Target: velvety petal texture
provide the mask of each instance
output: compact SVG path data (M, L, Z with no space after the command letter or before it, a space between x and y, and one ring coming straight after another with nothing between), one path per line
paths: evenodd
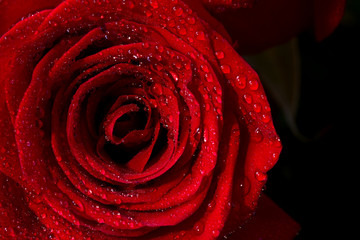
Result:
M343 15L346 0L260 0L256 1L252 0L198 0L210 11L214 17L222 23L236 44L238 52L245 54L249 54L259 52L271 47L285 42L305 31L312 30L317 40L322 40L331 34L338 25Z
M0 178L2 187L0 211L1 237L54 239L215 239L234 234L247 222L256 209L261 191L267 179L267 172L277 161L282 146L273 126L270 109L262 86L257 75L232 47L227 40L185 3L179 0L108 1L68 0L60 3L53 1L35 1L31 8L12 14L12 1L2 1L1 17L7 20L1 31L7 31L0 39ZM22 13L29 14L10 29L6 30Z

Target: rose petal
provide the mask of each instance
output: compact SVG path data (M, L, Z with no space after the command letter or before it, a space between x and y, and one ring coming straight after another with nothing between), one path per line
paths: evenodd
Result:
M13 0L9 1L0 1L0 22L2 23L0 26L0 36L6 32L17 22L23 18L29 15L42 10L51 9L55 7L64 0Z
M315 15L314 26L316 39L319 41L323 40L331 34L339 24L343 16L345 7L346 0L315 0L314 3L314 17Z
M257 209L256 213L253 217L244 227L238 226L238 228L230 230L225 236L230 240L245 239L251 240L254 239L265 239L274 240L278 239L285 240L293 240L300 229L300 226L268 197L266 195L262 195L259 200L259 205ZM228 221L233 221L233 219L229 218Z
M26 238L29 236L37 237L43 239L50 239L52 235L45 227L42 223L37 220L36 215L26 206L27 199L21 186L11 179L0 173L0 185L1 189L0 194L0 237L4 239Z
M317 40L321 40L328 36L335 28L339 23L343 15L345 4L345 0L336 1L312 0L308 1L298 0L294 1L280 0L274 0L270 1L256 1L251 8L229 9L225 3L222 7L211 11L214 17L223 24L231 37L236 44L238 52L242 54L251 54L263 51L267 48L284 43L297 36L304 31L313 29Z

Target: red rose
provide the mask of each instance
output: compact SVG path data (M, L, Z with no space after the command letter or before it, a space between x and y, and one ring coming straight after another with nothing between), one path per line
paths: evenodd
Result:
M309 29L314 31L317 40L322 40L332 33L339 23L343 15L346 0L248 0L197 0L203 3L224 26L234 41L237 41L237 48L238 52L246 54L259 52L269 47L289 41L292 38Z
M282 146L274 129L267 100L257 75L232 48L227 41L185 4L178 0L122 1L70 1L61 2L34 1L34 5L19 5L19 13L10 12L16 1L1 1L0 16L6 20L2 28L6 30L21 13L25 17L3 35L0 41L0 160L0 183L3 189L0 195L0 237L52 239L111 239L119 237L139 237L143 239L210 239L235 236L254 211L262 188L266 180L266 173L276 162Z

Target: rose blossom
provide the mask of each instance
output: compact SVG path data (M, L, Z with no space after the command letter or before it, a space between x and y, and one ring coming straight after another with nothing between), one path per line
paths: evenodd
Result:
M25 17L4 34L0 41L0 148L0 180L3 190L0 196L0 237L52 239L108 239L133 237L143 239L215 239L236 234L256 209L259 196L267 178L266 173L277 161L281 148L281 143L274 129L269 106L262 86L257 75L222 36L183 2L177 0L123 1L69 1L60 2L35 1L27 13L26 6L19 6L19 11ZM9 14L8 26L18 15L8 11L13 8L11 1L2 1L1 18Z

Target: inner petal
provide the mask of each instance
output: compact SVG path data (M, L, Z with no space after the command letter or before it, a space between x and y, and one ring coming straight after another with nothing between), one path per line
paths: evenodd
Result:
M109 141L116 145L120 144L122 142L122 138L132 130L136 129L140 124L142 120L136 116L140 109L136 104L129 104L120 107L113 112L107 115L106 119L104 123L105 134L105 138Z

